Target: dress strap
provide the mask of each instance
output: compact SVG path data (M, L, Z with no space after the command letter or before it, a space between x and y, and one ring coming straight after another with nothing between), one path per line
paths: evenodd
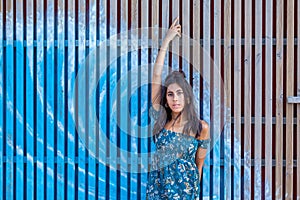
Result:
M207 149L210 142L210 139L205 139L207 140L197 140L198 142L198 147L205 149Z

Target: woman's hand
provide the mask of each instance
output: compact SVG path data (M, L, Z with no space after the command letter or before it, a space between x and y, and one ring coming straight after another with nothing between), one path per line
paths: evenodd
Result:
M173 22L168 31L165 37L166 40L171 41L177 36L181 37L181 26L182 25L178 24L177 23L179 19L179 17L177 17Z
M173 22L168 31L167 32L167 33L164 39L165 42L168 43L170 42L177 36L181 37L181 26L182 25L178 24L177 23L179 19L179 17L177 17Z

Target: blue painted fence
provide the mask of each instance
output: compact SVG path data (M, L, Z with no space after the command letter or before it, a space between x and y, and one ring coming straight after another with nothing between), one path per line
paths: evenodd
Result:
M145 199L147 177L148 161L145 156L155 148L151 140L151 129L154 122L149 113L150 106L150 85L152 66L156 57L158 46L153 47L153 41L143 39L135 32L125 32L130 28L140 27L139 23L122 17L128 10L119 8L125 2L96 0L82 1L78 0L25 0L0 0L0 200L5 199ZM223 184L220 172L225 170L220 168L220 141L215 139L215 149L208 156L204 169L202 191L203 198L220 198L220 189ZM195 75L193 85L201 116L210 121L210 106L210 89L200 77ZM189 64L184 61L166 59L166 65L179 66L189 70ZM188 76L192 76L193 71L188 71ZM210 179L215 181L216 189ZM219 100L219 95L213 97ZM212 173L218 176L212 177Z

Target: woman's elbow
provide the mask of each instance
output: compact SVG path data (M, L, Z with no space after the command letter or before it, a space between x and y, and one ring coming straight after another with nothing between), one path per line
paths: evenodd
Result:
M202 128L200 138L203 140L209 139L210 137L209 130L209 126L205 121L201 121Z

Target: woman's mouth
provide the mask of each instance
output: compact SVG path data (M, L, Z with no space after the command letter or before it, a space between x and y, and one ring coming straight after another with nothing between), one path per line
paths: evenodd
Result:
M175 109L180 107L180 104L173 104L172 107L175 108Z

